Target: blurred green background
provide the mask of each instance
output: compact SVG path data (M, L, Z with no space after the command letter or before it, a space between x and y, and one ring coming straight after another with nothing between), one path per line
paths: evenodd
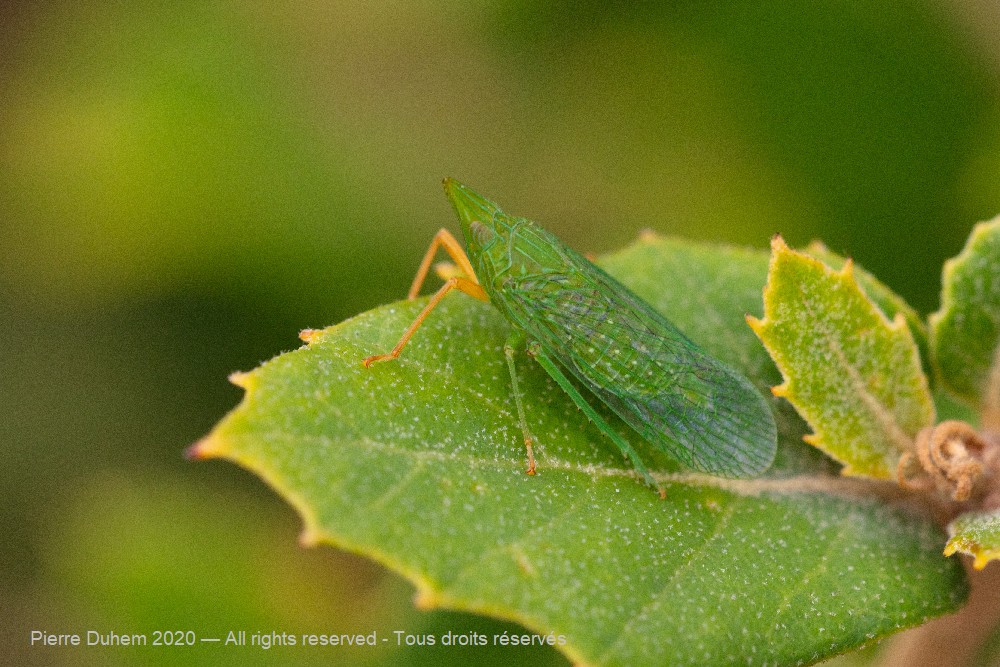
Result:
M941 262L958 252L973 222L1000 213L1000 13L988 2L912 0L631 3L501 0L494 2L92 2L6 3L0 33L0 607L0 655L24 664L295 660L423 664L470 659L463 651L168 650L142 652L29 648L28 632L195 630L209 636L229 631L384 632L503 631L504 625L464 615L415 611L407 583L358 558L329 549L297 546L298 518L259 481L226 462L188 463L181 453L240 399L225 377L298 345L297 330L327 325L402 296L435 229L455 224L439 183L447 174L468 183L513 212L535 218L581 251L607 252L630 242L641 229L765 248L775 231L797 246L817 237L872 270L924 313L936 308ZM551 652L474 653L486 662L560 660Z

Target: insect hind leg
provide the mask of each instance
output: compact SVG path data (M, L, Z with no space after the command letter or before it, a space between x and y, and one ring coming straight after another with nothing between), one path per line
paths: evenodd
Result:
M628 457L637 471L648 485L657 491L661 498L665 498L665 490L658 485L633 447L597 413L565 375L559 367L543 352L537 342L528 346L528 354L534 357L546 371L569 396L581 411L606 435L611 439L624 455Z
M436 292L414 321L405 331L397 344L389 353L369 356L362 361L365 368L370 367L373 363L397 358L410 339L429 314L451 290L458 289L478 299L489 301L479 284L461 277L452 277Z
M536 464L533 452L533 446L534 438L528 429L520 393L514 355L517 349L524 346L526 338L523 331L515 329L508 338L504 347L504 352L510 375L512 388L520 426L523 434L528 461L527 475L536 475Z

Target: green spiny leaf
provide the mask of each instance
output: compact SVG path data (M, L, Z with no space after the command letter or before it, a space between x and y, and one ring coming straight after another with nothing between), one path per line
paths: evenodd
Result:
M502 350L509 326L490 306L458 294L445 299L398 360L365 370L360 359L390 347L426 301L395 303L305 337L310 343L233 379L248 391L243 401L194 451L200 456L227 458L257 473L301 512L307 541L328 543L372 557L414 582L421 606L468 610L517 621L536 632L566 635L565 653L576 662L595 664L730 664L752 655L754 662L809 663L954 609L966 594L960 566L939 556L944 537L931 524L851 494L848 481L831 475L823 458L801 443L801 423L790 417L784 428L778 462L766 480L726 480L674 472L670 462L634 437L632 442L667 489L665 501L641 484L630 466L535 363L519 357L527 417L537 438L538 476L525 476L522 445ZM661 310L700 345L734 365L761 386L774 381L777 372L742 319L747 311L760 312L767 255L658 239L641 243L602 264ZM627 437L634 436L605 409L603 415Z
M764 319L750 322L784 375L784 383L773 388L775 395L787 398L815 431L805 439L845 465L844 474L884 478L893 478L900 454L909 449L918 430L934 422L934 407L920 363L918 350L901 312L890 322L858 285L849 262L837 273L818 260L788 248L777 236L773 243L769 278L764 294Z
M939 381L959 397L977 409L993 414L1000 412L1000 375L997 352L1000 341L1000 217L991 221L976 225L963 251L956 257L946 262L944 267L941 309L930 317L930 346Z
M983 569L990 561L1000 559L1000 511L961 514L948 527L950 538L944 551L946 557L958 552L973 556L975 560L973 564L976 569Z

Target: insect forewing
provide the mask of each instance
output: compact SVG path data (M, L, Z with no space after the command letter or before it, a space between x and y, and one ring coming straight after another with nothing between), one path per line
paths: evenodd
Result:
M452 181L445 184L460 216L475 271L492 304L543 348L546 354L587 387L645 439L691 469L724 476L751 476L764 470L773 462L776 446L776 430L771 411L761 395L742 375L703 351L680 332L672 323L618 282L534 222L506 215L493 203Z
M700 349L664 317L612 277L564 245L542 228L534 224L517 228L521 244L558 244L560 260L534 274L512 275L502 289L510 316L550 355L647 440L693 470L731 477L751 476L760 473L772 464L776 447L776 430L771 411L761 395L742 375Z

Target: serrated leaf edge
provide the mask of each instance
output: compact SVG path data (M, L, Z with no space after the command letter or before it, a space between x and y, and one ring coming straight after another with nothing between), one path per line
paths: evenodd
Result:
M941 304L938 310L928 316L928 334L931 364L937 384L947 389L951 395L981 412L984 421L991 420L1000 425L1000 340L995 347L991 368L983 388L984 400L982 405L975 405L971 398L955 390L947 381L939 365L936 352L938 348L939 328L949 311L957 304L954 275L959 268L971 259L976 245L994 228L1000 229L1000 215L989 220L976 223L959 254L945 261L942 270Z
M254 391L258 389L262 378L259 371L263 366L249 372L238 372L231 375L229 380L246 390L242 400L208 435L193 446L190 451L199 459L224 458L250 470L288 502L300 516L304 525L300 541L305 547L325 543L362 555L398 573L413 583L417 590L415 602L421 608L449 608L481 613L513 621L538 632L549 631L522 611L515 612L480 601L468 601L453 596L419 571L405 566L400 559L367 544L360 546L327 531L321 527L319 517L309 510L309 505L277 480L269 470L236 454L223 431L229 417L248 408ZM718 487L744 495L775 493L801 494L821 493L871 501L873 487L899 491L886 484L869 480L849 480L835 477L805 476L778 479L732 480L696 474L661 475L665 481ZM345 324L344 322L326 329L306 332L302 339L309 345L320 342L323 333ZM571 645L559 649L578 664L585 664L584 657ZM622 476L634 476L630 470L622 472Z
M948 557L956 553L962 553L973 557L973 569L982 570L990 562L994 560L1000 560L1000 547L985 547L971 537L957 534L956 522L970 515L961 515L950 523L947 528L949 539L943 551L943 555ZM986 516L991 513L978 513L982 516ZM998 516L995 511L992 516Z
M834 270L820 260L805 253L791 249L780 235L775 235L770 243L772 252L767 281L764 291L765 310L775 288L770 277L776 264L784 258L793 256L818 268L827 275L846 284L860 294L875 316L882 321L890 333L901 335L908 339L917 357L917 367L921 368L917 344L902 312L897 312L891 321L871 298L857 280L854 274L854 261L847 257L841 270ZM872 475L856 472L851 462L843 460L823 446L824 436L805 412L794 402L795 384L792 378L786 375L780 360L785 355L774 350L765 339L771 323L767 317L759 318L748 316L746 321L775 361L783 378L783 382L771 388L772 394L789 401L814 431L803 436L803 440L844 465L841 475L850 476L876 477ZM891 413L887 414L884 408L878 400L868 394L859 378L853 376L851 381L860 386L859 397L873 412L900 452L912 450L914 441L900 427ZM934 422L934 407L927 376L920 372L920 381L928 398L931 416L928 426ZM895 476L895 469L886 470L881 478L887 479ZM857 374L851 365L845 364L852 374Z
M855 265L855 276L859 285L873 303L888 317L887 311L882 308L881 302L884 301L895 309L896 313L902 313L920 351L921 362L927 373L933 374L930 364L929 353L928 331L927 326L916 310L899 295L874 275L862 267ZM821 241L817 239L811 241L803 252L826 264L825 254L846 261L851 258L841 256L831 250Z

